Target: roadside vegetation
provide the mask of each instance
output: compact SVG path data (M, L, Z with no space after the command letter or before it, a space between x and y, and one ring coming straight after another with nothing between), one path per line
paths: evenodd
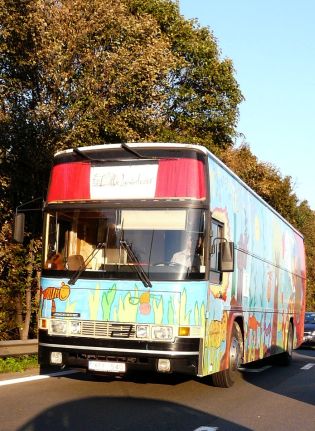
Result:
M42 222L40 208L46 193L52 159L55 152L66 148L117 142L183 142L204 145L220 158L283 216L304 234L307 254L307 310L315 309L315 215L306 201L300 203L295 193L291 177L283 177L274 165L259 162L251 152L245 140L240 147L235 147L239 109L243 96L235 77L232 60L221 57L220 50L211 29L202 27L194 20L188 20L180 15L177 3L169 0L26 0L19 2L13 0L0 0L0 193L0 340L35 338L39 292L40 255ZM27 202L23 209L38 211L26 212L27 237L23 245L12 243L12 223L16 208Z
M37 355L23 355L25 356L14 357L0 358L0 373L17 372L22 372L28 369L33 368L38 368Z

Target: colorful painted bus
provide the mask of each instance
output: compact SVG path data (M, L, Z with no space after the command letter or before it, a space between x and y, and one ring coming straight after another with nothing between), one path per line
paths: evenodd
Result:
M195 144L125 143L77 148L59 152L55 155L44 213L43 258L40 298L39 334L39 361L42 366L52 365L83 368L95 373L114 373L121 375L131 371L177 372L200 377L211 375L214 385L228 387L232 385L242 364L275 355L285 363L289 362L293 349L299 346L303 339L306 272L303 236L264 201L206 148Z

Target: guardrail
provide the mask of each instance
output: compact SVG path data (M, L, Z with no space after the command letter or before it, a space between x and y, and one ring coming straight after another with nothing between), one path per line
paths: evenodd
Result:
M32 339L28 340L23 340L25 341L18 340L0 341L0 357L17 356L31 354L37 354L38 348L38 340L36 339Z

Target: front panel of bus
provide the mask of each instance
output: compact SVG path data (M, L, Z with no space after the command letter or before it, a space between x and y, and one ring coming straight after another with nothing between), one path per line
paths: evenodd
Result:
M209 218L206 168L203 154L193 151L169 150L142 150L142 160L123 151L89 153L90 159L86 161L71 153L57 158L52 174L45 213L44 240L39 329L39 360L42 365L63 365L87 368L94 372L106 372L123 373L130 370L157 370L163 372L176 371L196 375L202 373L202 356L208 288L208 258Z

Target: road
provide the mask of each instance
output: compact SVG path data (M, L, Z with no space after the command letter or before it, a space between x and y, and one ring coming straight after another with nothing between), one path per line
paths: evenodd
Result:
M84 373L76 373L56 377L34 376L17 381L15 376L1 376L0 385L0 431L91 431L211 431L215 429L219 431L250 430L261 431L315 430L315 350L299 350L294 353L294 360L290 367L271 366L264 362L242 371L242 378L230 390L213 387L207 380L191 379L180 376L166 375L129 376L122 379L89 376Z

